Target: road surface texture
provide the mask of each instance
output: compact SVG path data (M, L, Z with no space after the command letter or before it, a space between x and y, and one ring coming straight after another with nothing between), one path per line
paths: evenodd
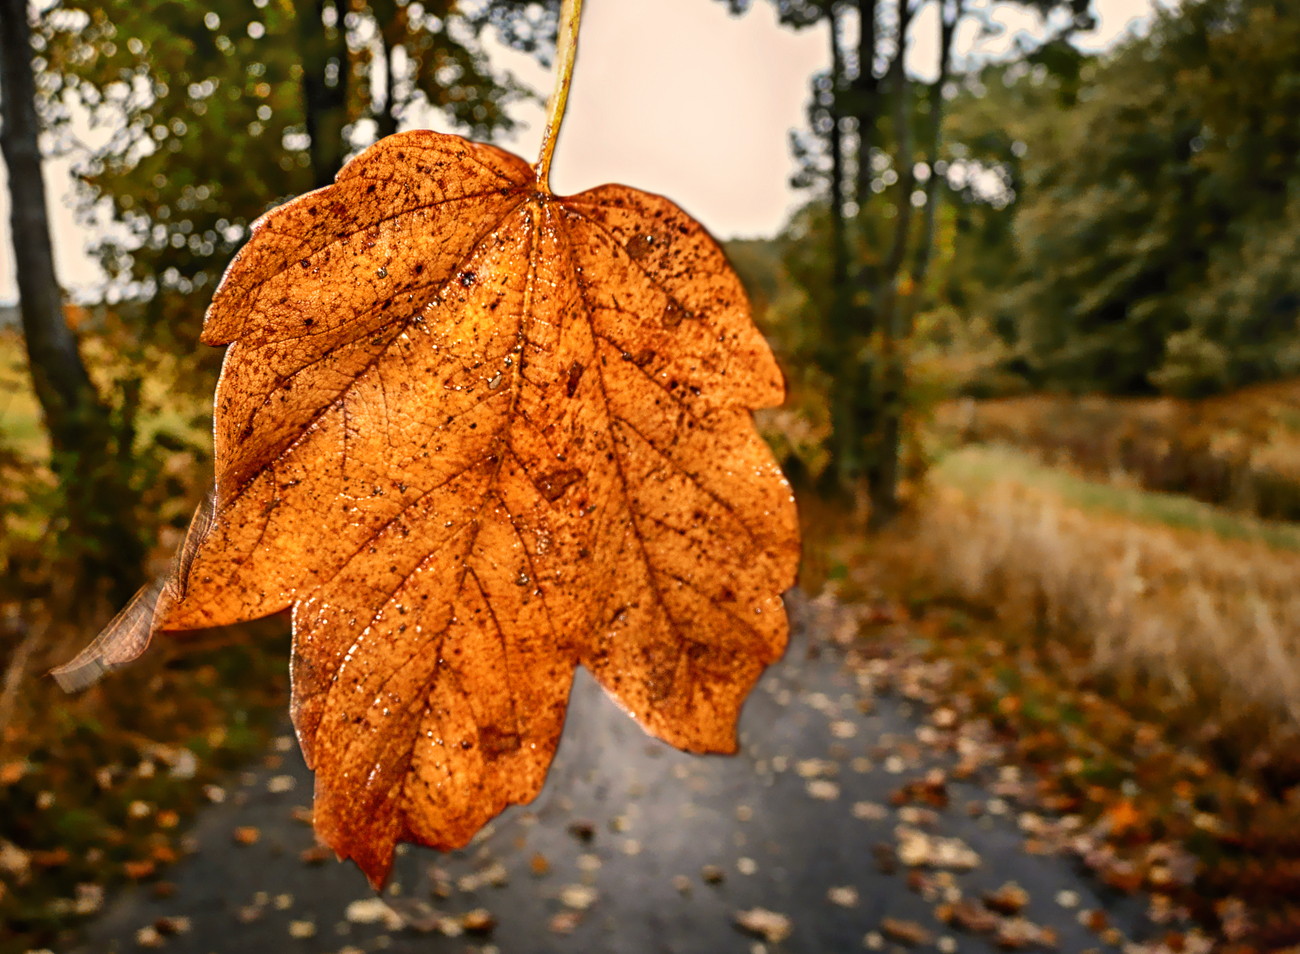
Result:
M767 671L742 713L740 754L730 758L689 756L646 736L582 670L575 681L564 735L544 790L534 804L509 809L465 849L448 855L403 845L390 887L379 900L356 867L315 846L308 819L312 781L290 736L281 737L266 764L229 781L191 829L190 855L168 872L174 891L143 885L114 897L74 951L97 954L155 949L187 954L419 952L577 952L774 954L782 952L1057 950L1063 952L1112 951L1153 934L1139 899L1119 896L1088 878L1073 855L1029 846L1026 829L1041 846L1071 834L1051 819L1018 806L1016 770L993 759L965 783L938 775L992 743L942 729L945 719L887 688L890 657L870 661L834 642L846 643L844 609L830 600L810 601L792 593L793 642L784 659ZM900 806L897 791L910 783L922 798Z

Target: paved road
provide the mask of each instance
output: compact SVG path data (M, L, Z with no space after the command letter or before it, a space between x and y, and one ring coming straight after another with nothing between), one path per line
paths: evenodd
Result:
M574 685L568 723L545 789L533 805L509 810L468 849L448 855L409 847L398 857L392 886L382 906L351 863L305 863L300 854L314 845L310 827L294 817L294 807L310 804L311 778L287 736L281 766L259 768L229 782L229 797L203 812L191 833L196 851L168 873L177 890L165 899L145 885L112 898L78 952L126 952L148 947L197 954L245 952L551 952L840 952L899 948L899 927L883 920L912 921L929 933L918 950L996 950L993 940L939 923L934 911L946 899L975 898L1012 880L1029 890L1023 918L1053 930L1058 951L1107 950L1096 931L1080 924L1080 912L1099 909L1129 939L1148 933L1138 900L1119 898L1087 879L1066 856L1028 854L1014 807L977 784L947 782L951 806L935 813L889 805L890 793L936 767L951 767L954 755L917 742L921 714L894 693L862 707L863 692L839 649L808 634L827 625L810 603L793 599L793 645L783 661L770 669L742 713L742 753L733 758L688 756L645 736L582 671ZM910 871L881 872L881 846L931 853L931 866ZM457 934L472 910L487 910L495 924L490 932ZM735 914L757 908L781 915L743 931ZM238 845L233 832L243 825L259 829L255 844ZM970 802L994 809L972 818Z

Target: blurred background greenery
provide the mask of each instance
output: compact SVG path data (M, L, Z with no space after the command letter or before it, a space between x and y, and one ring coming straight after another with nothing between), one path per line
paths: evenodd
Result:
M1075 42L1094 22L1087 0L1025 0L1041 29L992 60L957 55L961 29L991 30L987 7L956 0L772 0L783 26L826 36L828 68L812 77L805 127L790 134L802 204L777 236L724 242L788 379L789 401L758 421L800 496L808 542L801 585L848 599L897 603L917 619L938 606L1025 648L1059 642L1062 685L1097 694L1194 742L1225 778L1248 772L1277 807L1258 836L1280 855L1264 898L1284 913L1275 938L1300 938L1300 915L1278 900L1300 896L1300 848L1274 837L1300 814L1300 557L1300 87L1300 6L1292 0L1195 0L1156 13L1144 31L1099 54ZM210 400L222 355L195 345L207 300L256 217L292 196L328 183L349 154L425 116L480 140L511 131L513 105L539 96L484 55L485 39L547 62L558 4L504 0L246 0L4 3L4 133L20 286L19 321L0 332L0 840L20 852L0 874L0 951L48 940L95 906L73 902L73 885L151 876L178 852L172 826L150 828L125 814L144 788L168 818L195 809L193 772L95 783L97 770L147 758L183 765L182 748L201 758L200 779L252 751L285 696L283 626L198 635L196 646L160 648L113 685L67 700L26 676L67 658L173 550L210 473ZM30 215L44 215L40 152L75 157L78 203L98 218L95 253L107 278L99 301L66 302ZM1231 891L1244 845L1240 831L1204 849L1215 876L1198 887L1212 899ZM934 76L913 75L907 52L918 43L938 52ZM1080 796L1083 812L1107 806L1105 791ZM173 700L146 708L126 703L141 692ZM1245 795L1242 827L1265 817ZM725 0L735 16L752 16L749 0Z

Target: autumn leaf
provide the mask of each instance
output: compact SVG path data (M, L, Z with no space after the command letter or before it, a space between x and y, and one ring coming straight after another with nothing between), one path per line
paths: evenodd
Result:
M171 575L142 597L64 676L71 682L137 653L152 632L224 625L292 610L292 713L304 754L316 774L315 824L320 838L382 884L397 840L458 848L507 804L530 801L539 791L559 737L574 667L581 663L648 732L690 752L732 752L738 708L765 665L781 656L788 634L781 594L795 579L799 533L790 489L752 423L751 410L781 403L783 380L723 253L702 227L665 199L617 185L560 198L549 193L526 162L499 149L421 130L387 138L349 163L331 185L265 215L222 281L205 321L203 341L229 347L215 400L216 482L211 505L197 517Z

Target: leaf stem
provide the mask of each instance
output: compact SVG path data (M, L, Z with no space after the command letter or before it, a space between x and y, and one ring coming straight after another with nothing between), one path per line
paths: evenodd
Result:
M540 156L536 166L537 184L540 191L550 193L549 176L552 159L565 111L575 60L581 12L583 0L563 0L559 21L557 48L557 72L555 89L548 102L547 121L543 137Z

